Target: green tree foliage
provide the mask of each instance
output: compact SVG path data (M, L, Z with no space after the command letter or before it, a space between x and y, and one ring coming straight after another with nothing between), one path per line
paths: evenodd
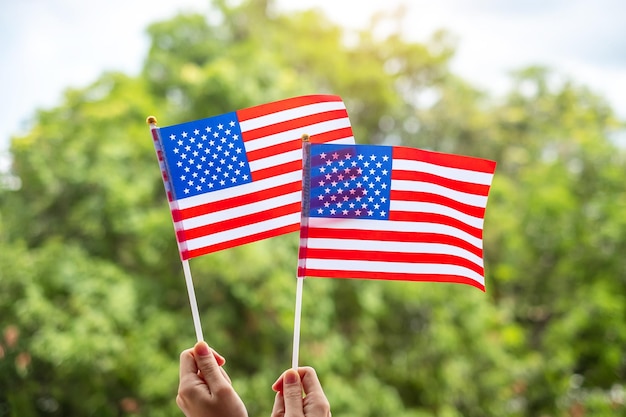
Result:
M401 13L377 16L366 30L349 34L316 11L280 13L270 1L250 0L236 4L215 0L209 16L181 15L148 27L151 44L139 77L107 72L88 87L68 90L58 107L39 111L28 135L12 139L13 173L23 185L0 190L0 416L179 416L175 402L179 352L195 342L187 297L170 218L145 118L154 113L164 126L296 95L327 92L343 96L359 142L400 144L495 159L498 165L485 223L486 295L469 287L449 284L309 279L305 283L302 325L301 363L316 366L336 415L423 417L624 415L625 409L626 356L626 234L625 154L608 139L619 125L606 103L587 89L537 66L513 73L510 93L496 100L449 72L455 42L443 31L424 43L408 42L400 32L384 33L380 27L401 27ZM226 367L253 416L268 415L274 397L269 385L291 362L297 235L287 235L191 260L205 339L228 358Z

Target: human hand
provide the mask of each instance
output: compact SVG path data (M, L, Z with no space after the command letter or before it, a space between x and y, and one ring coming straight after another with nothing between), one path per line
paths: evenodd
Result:
M331 417L330 406L314 369L310 367L300 367L297 372L292 369L285 371L273 385L272 389L277 392L272 412L271 417Z
M229 377L221 366L225 363L225 359L203 342L198 342L193 349L187 349L180 354L180 379L176 403L187 417L247 417L247 411L242 401L233 388Z

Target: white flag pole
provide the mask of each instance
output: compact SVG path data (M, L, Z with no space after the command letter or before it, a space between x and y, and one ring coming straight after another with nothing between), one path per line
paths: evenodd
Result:
M194 286L192 278L188 260L182 260L182 264L187 288L188 294L192 315L197 341L199 342L204 340L201 326L199 312L196 299Z
M146 121L150 127L154 146L161 172L163 183L170 207L170 211L176 208L169 179L169 176L163 155L161 143L160 131L157 125L157 119L153 116L149 116ZM191 272L188 260L184 260L181 258L188 294L192 315L197 341L199 342L204 340L200 321L199 314ZM176 224L174 220L174 229L176 234ZM181 249L179 245L179 254Z
M296 298L294 318L294 328L293 343L292 366L293 370L297 370L298 366L299 356L300 332L301 316L302 298L303 286L304 277L297 277Z
M303 273L306 260L306 253L308 241L308 230L310 203L310 167L311 163L310 152L310 142L308 134L302 134L302 159L303 163L302 174L302 196L300 236L298 261L297 276L296 299L294 317L293 351L292 360L292 368L297 370L298 366L299 347L300 343L301 313L302 304L303 282L305 277Z

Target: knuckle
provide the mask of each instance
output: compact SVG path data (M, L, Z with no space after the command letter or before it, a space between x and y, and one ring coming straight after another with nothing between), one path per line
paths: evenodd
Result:
M317 402L311 407L314 415L320 415L325 416L330 415L330 405L328 401L326 400L322 400L318 402Z
M302 399L303 396L300 387L285 387L283 394L284 397L290 399Z
M182 351L179 356L181 361L185 360L191 354L189 349Z
M212 390L212 392L213 396L226 399L232 397L232 396L234 392L232 388L232 387L226 385L222 385Z

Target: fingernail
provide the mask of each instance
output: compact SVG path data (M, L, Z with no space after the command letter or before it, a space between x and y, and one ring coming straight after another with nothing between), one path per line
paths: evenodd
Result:
M208 356L210 352L209 349L208 345L204 342L199 342L195 345L194 352L200 356Z
M284 383L287 384L294 384L298 382L298 375L296 371L292 369L286 372L284 379Z

